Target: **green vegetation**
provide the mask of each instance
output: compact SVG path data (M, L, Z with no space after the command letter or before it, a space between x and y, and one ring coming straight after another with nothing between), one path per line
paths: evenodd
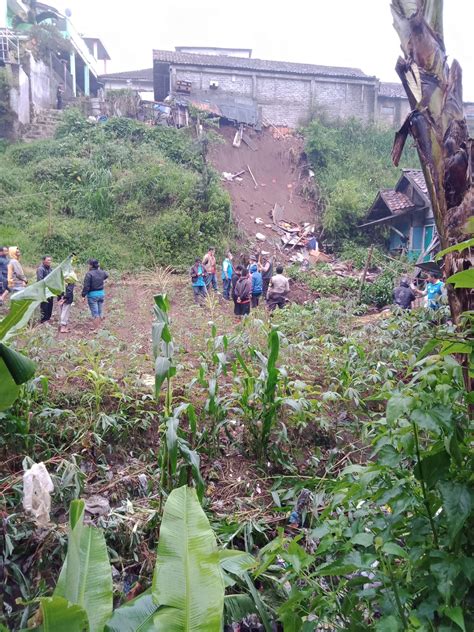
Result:
M472 442L472 393L467 391L465 376L474 374L474 315L465 313L463 330L453 328L447 308L358 315L357 293L368 250L340 241L349 276L335 276L324 263L303 274L294 267L290 272L321 297L271 314L260 308L238 324L232 324L228 306L212 293L203 307L193 305L188 280L163 269L112 280L107 289L107 320L91 335L85 315L75 305L76 330L60 341L48 325L16 333L14 344L0 346L0 377L9 389L0 392L0 491L3 509L1 563L4 585L0 623L11 630L120 632L144 630L217 631L236 623L267 632L315 632L320 629L377 632L466 632L474 618ZM117 119L99 127L70 111L54 141L8 148L0 163L2 222L20 246L33 244L30 256L49 245L54 254L74 250L129 269L141 264L190 262L189 238L198 229L197 248L226 233L230 203L206 165L207 141L195 147L184 133ZM53 479L50 524L41 530L22 506L22 472L42 461ZM40 285L32 286L13 299L11 311L0 323L0 339L26 323L38 299L61 292L67 279L62 266ZM383 305L389 301L394 279L408 264L390 261L376 248L372 261L383 272L362 290L361 302ZM473 271L464 269L451 279L461 287L473 288ZM324 170L332 163L319 157ZM454 248L468 249L470 240Z
M195 251L205 251L210 242L222 244L231 231L230 203L227 193L222 190L217 179L204 164L201 148L191 141L185 130L158 127L152 128L128 119L113 119L102 125L93 125L75 110L67 110L55 140L10 146L0 157L0 228L3 240L9 244L19 245L25 254L25 260L32 262L47 251L60 260L74 251L81 262L94 255L106 266L128 270L172 262L176 266L190 264ZM193 242L193 251L188 247Z
M319 296L323 298L344 298L352 302L358 297L361 284L360 278L368 256L367 248L346 243L341 248L339 257L342 262L346 262L350 269L340 276L335 273L330 266L323 264L317 264L308 271L301 271L299 267L294 265L288 271L290 277L304 284ZM393 290L402 275L411 273L413 268L408 261L387 259L381 249L375 248L372 253L371 264L377 271L377 276L364 284L362 288L360 299L362 305L381 308L393 303Z
M156 390L136 379L140 364L134 344L123 347L111 333L81 344L73 341L59 354L47 332L39 331L23 341L25 354L32 355L43 371L52 373L51 353L58 357L67 380L58 391L47 375L22 388L16 404L2 414L2 453L19 462L45 461L55 483L52 520L56 522L73 499L105 496L114 508L92 521L104 531L82 525L82 505L71 504L68 553L62 574L63 531L52 527L34 559L29 561L36 530L20 510L21 482L7 477L0 483L9 519L5 526L8 544L3 560L8 587L3 599L14 610L6 619L12 629L21 629L38 607L43 613L43 627L72 615L97 630L137 629L161 613L170 629L183 630L183 609L213 602L216 632L222 619L233 622L254 614L269 632L275 620L289 630L314 630L317 622L333 629L396 630L461 628L473 613L469 598L472 587L471 504L469 395L465 392L461 367L449 351L472 354L472 335L460 336L425 312L399 313L359 324L350 301L321 299L305 306L293 306L274 314L272 320L248 319L234 331L219 335L225 316L216 308L212 324L198 323L193 339L200 351L192 365L181 346L177 320L169 321L176 281L164 277L170 297L156 296L154 333ZM169 581L169 572L194 573L194 564L210 573L209 580ZM214 541L207 519L227 552L216 567L217 551L207 554L205 543ZM131 568L140 596L122 606ZM115 610L112 614L109 563L114 567ZM102 594L94 589L93 577L104 577ZM159 543L156 570L152 552ZM167 383L164 407L159 394ZM239 467L233 479L228 464ZM290 513L297 530L287 527ZM198 496L209 519L199 509Z
M306 139L306 151L316 173L316 180L321 188L322 224L325 230L325 234L340 243L346 239L357 240L364 239L355 226L361 222L379 189L394 186L400 175L400 169L393 166L390 158L393 141L393 131L375 126L366 126L355 119L344 121L330 122L323 119L314 119L304 131ZM414 151L406 149L405 161L400 167L419 168L419 162Z

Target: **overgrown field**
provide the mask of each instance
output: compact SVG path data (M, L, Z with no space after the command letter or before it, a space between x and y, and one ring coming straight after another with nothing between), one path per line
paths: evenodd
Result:
M131 270L146 266L191 264L194 254L205 252L210 242L217 243L223 248L233 232L229 197L206 164L206 145L197 143L188 135L188 131L161 127L151 128L128 119L113 119L102 125L93 125L74 110L67 110L56 135L56 139L10 146L0 156L0 234L2 243L20 246L26 261L33 263L45 252L60 260L74 251L82 262L89 257L98 258L105 266Z
M226 583L225 623L246 620L251 628L252 612L267 630L453 630L467 628L472 613L472 561L468 411L461 370L454 358L429 341L453 338L451 326L423 311L358 317L350 296L339 301L324 299L276 312L271 319L262 307L236 326L227 306L212 296L204 309L194 305L186 279L162 273L111 279L105 327L97 334L90 334L85 309L75 306L75 331L61 343L49 326L28 330L17 339L17 346L38 363L38 377L24 388L15 406L1 415L3 429L1 441L3 521L3 621L13 630L24 628L38 609L38 599L51 594L65 553L69 503L80 496L88 501L88 520L103 529L112 572L115 607L150 587L163 517L163 503L172 490L187 482L196 488L221 549L244 551L253 557L223 557ZM44 461L54 480L50 527L38 530L21 508L22 470L34 462ZM155 356L168 357L177 374L156 371L164 381L155 399L151 326L158 322L154 336ZM215 610L220 601L192 582L192 602L209 597ZM122 627L127 612L117 611L107 629L139 629ZM160 297L153 317L153 294L166 291L170 304ZM140 602L150 617L154 610L146 595ZM79 595L76 603L92 616L86 600ZM43 614L56 603L42 601ZM169 582L179 594L182 583ZM69 539L69 551L74 551L74 538Z

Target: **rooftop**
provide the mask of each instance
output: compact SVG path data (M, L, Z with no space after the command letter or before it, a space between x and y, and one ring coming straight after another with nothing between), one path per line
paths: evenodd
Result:
M145 80L153 83L153 68L147 68L145 69L135 70L129 71L125 71L113 73L109 73L101 75L101 79L105 79L130 80Z
M385 97L398 98L403 98L407 99L405 91L401 83L391 82L380 82L379 89L379 96Z
M380 195L392 214L396 214L408 209L413 208L414 204L412 200L407 196L403 193L390 189L380 189Z
M345 67L327 66L290 62L285 62L218 55L209 55L160 50L153 50L153 61L181 65L199 66L273 72L306 75L319 75L335 77L366 79L372 78L359 69Z
M422 170L407 169L403 169L403 174L412 180L414 183L425 196L429 195L425 179Z

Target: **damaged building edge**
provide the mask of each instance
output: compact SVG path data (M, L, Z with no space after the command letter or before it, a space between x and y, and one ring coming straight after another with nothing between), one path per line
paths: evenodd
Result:
M225 117L240 122L255 124L253 118L260 122L267 120L275 125L295 128L309 119L316 111L324 111L336 118L355 116L368 123L375 119L378 84L376 78L368 76L358 69L327 67L261 60L178 53L167 51L154 51L154 69L153 73L155 100L162 101L169 95L197 102L210 104L236 113ZM238 110L243 110L243 116L239 117Z
M385 226L389 227L388 248L394 254L406 254L409 259L418 263L429 261L434 253L439 250L439 242L433 214L425 179L422 171L414 169L404 169L394 189L384 189L380 190L368 212L365 223L361 224L358 228L368 230Z
M256 121L294 129L320 113L335 119L357 118L366 123L376 123L398 128L409 113L409 103L401 83L382 82L358 69L253 59L249 55L245 57L229 56L226 49L205 49L205 55L194 47L192 52L154 50L154 68L108 74L100 77L106 90L111 90L128 88L140 92L146 100L153 99L161 103L170 95L184 103L199 104L199 108L240 123L256 125ZM474 103L464 103L468 125L474 134ZM210 54L211 50L220 54Z

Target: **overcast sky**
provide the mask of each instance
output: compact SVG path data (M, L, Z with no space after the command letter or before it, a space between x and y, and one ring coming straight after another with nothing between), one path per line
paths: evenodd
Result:
M49 0L60 9L71 8L73 25L83 34L100 37L112 58L108 70L112 72L152 67L152 48L174 50L175 45L211 46L252 48L254 58L357 67L385 81L396 81L397 77L393 69L399 52L399 39L393 28L389 0L231 0L178 0L160 2L156 0ZM474 101L474 45L472 39L472 25L474 21L474 0L445 0L445 42L450 59L457 58L464 71L464 99Z

